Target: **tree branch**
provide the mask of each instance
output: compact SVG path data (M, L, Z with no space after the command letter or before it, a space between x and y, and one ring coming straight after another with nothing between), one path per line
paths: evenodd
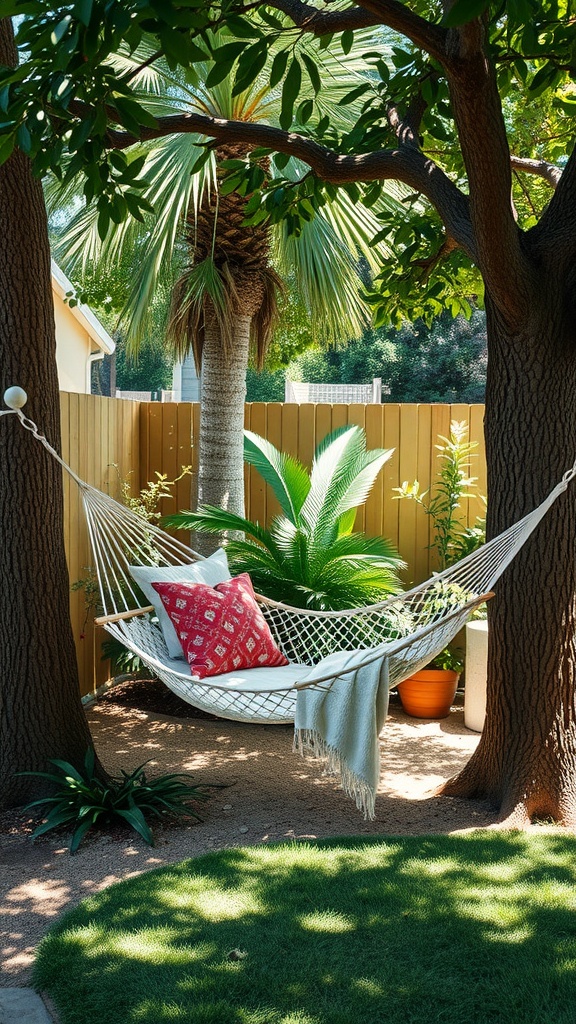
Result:
M493 65L486 53L482 25L477 21L464 26L462 30L452 30L448 44L449 60L447 75L454 115L469 183L471 220L477 247L479 267L492 300L509 322L517 322L526 309L526 302L535 285L535 271L521 246L521 233L515 221L512 203L512 169L505 124Z
M475 262L477 258L476 247L471 228L468 204L466 198L430 157L423 154L420 143L419 131L421 120L427 105L421 93L417 92L403 115L396 105L390 104L387 111L388 122L398 139L400 146L399 150L404 160L421 169L422 173L429 180L415 187L430 200L440 214L447 231L447 237L434 263L443 258L456 248L461 247ZM433 179L433 198L430 191ZM448 230L451 221L453 225L452 229ZM459 230L455 227L459 221ZM465 209L461 204L464 199Z
M430 275L437 265L450 255L450 253L460 247L454 238L449 237L451 236L446 236L439 249L428 256L423 258L411 261L412 265L421 268L424 272L423 279L426 280Z
M558 184L550 202L543 214L538 225L532 231L532 237L544 247L555 259L574 264L576 260L576 146L572 152L565 167L560 176Z
M363 183L378 180L397 180L425 196L436 209L445 225L447 232L474 261L478 258L470 218L468 199L439 167L414 146L405 146L362 154L339 154L302 135L263 124L229 120L196 113L186 113L157 118L157 128L142 127L139 140L127 132L110 129L106 135L109 148L124 149L138 143L173 134L196 133L219 142L240 143L248 149L263 147L298 158L308 165L318 178L336 185L342 185L351 182ZM70 104L70 111L80 118L86 116L87 108L76 100ZM114 111L108 111L112 120L117 116Z
M357 7L350 7L344 10L326 11L317 8L300 0L270 0L269 6L288 16L297 28L317 36L376 26L381 24L379 17L368 10L362 10Z
M544 178L554 190L558 185L563 172L556 166L542 159L532 159L519 157L511 154L510 158L511 166L515 171L522 171Z
M403 3L398 0L354 0L355 6L343 10L325 11L299 0L270 0L269 5L287 15L298 28L318 36L334 32L340 32L379 25L384 25L398 32L410 40L417 46L441 62L445 59L445 44L447 30L426 20L412 11Z

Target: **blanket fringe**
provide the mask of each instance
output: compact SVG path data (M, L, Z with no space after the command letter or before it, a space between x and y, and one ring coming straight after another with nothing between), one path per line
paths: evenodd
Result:
M354 800L357 807L363 814L365 820L373 820L375 816L375 792L364 779L352 772L338 750L326 743L317 730L309 729L299 729L295 731L293 749L303 757L308 756L325 760L323 775L339 776L341 787L345 793Z

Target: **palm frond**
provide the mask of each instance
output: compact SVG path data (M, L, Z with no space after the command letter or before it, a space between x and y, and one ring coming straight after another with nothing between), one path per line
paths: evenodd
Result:
M244 431L244 453L245 461L254 466L263 478L271 487L284 513L293 524L297 526L301 508L310 489L310 481L306 471L299 461L286 454L281 452L265 439L250 431Z
M250 536L261 545L268 547L270 543L269 531L252 521L233 512L215 506L207 505L200 505L196 511L186 511L169 515L163 518L162 523L165 528L169 528L212 533L219 533L229 531L244 533Z
M380 536L372 537L356 532L339 537L329 549L330 561L335 562L341 559L356 561L361 561L365 564L372 563L380 566L389 565L403 570L406 566L400 557L396 548L389 539Z
M394 455L394 449L374 449L361 455L356 464L354 478L346 483L338 497L335 509L335 514L338 519L351 509L355 509L366 501L378 475L384 465Z
M311 534L315 533L319 521L327 503L332 508L341 490L339 485L342 478L347 482L354 477L355 467L361 454L365 451L364 436L359 427L353 426L339 430L328 436L316 451L311 472L311 487L301 514L309 529ZM331 516L328 508L324 517L325 520Z
M207 318L212 317L216 320L225 349L233 343L236 322L235 311L238 305L238 298L233 277L222 274L212 258L208 258L186 269L174 286L166 337L166 345L176 359L180 361L192 350L197 369L201 368Z
M235 576L241 572L247 572L251 575L256 571L273 573L279 578L284 577L284 560L281 553L276 548L272 540L268 539L266 547L248 540L229 540L226 545L226 552L230 568L234 570Z
M283 281L273 267L269 266L263 269L259 276L262 287L262 298L258 308L251 322L251 342L255 355L256 366L259 370L263 368L266 355L273 336L278 317L278 296L285 293L286 289Z
M293 578L302 583L307 583L309 579L309 568L310 544L308 535L304 529L293 524L285 517L279 516L274 519L269 530L285 564L286 572L291 574Z
M293 273L297 290L309 312L314 337L327 344L361 336L369 320L369 309L360 296L362 281L358 272L358 259L356 253L352 253L324 216L319 215L304 225L300 236L290 235L285 221L276 226L274 241L274 260L283 276Z
M344 564L347 572L352 566L354 572L372 579L375 586L382 573L391 573L397 588L401 587L398 575L399 571L405 568L405 564L401 559L395 546L384 537L370 537L357 533L352 533L337 537L327 546L320 537L310 544L309 553L310 580L324 579L333 575L336 579ZM399 592L399 588L390 592Z

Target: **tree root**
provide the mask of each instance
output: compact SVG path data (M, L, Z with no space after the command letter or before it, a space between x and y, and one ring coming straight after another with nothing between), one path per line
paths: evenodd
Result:
M571 798L567 799L558 794L533 791L519 794L516 786L514 791L496 792L476 775L467 771L467 765L461 772L436 788L433 795L454 797L468 800L481 799L490 801L498 810L497 822L489 828L524 830L533 824L549 823L572 830L576 830L576 804Z

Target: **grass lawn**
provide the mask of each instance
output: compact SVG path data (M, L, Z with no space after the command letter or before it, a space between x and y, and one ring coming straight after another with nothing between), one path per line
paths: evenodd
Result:
M226 850L154 871L113 886L80 904L51 930L40 946L35 968L35 985L50 992L65 1024L268 1024L576 1024L576 837L480 831L462 836L335 840Z

